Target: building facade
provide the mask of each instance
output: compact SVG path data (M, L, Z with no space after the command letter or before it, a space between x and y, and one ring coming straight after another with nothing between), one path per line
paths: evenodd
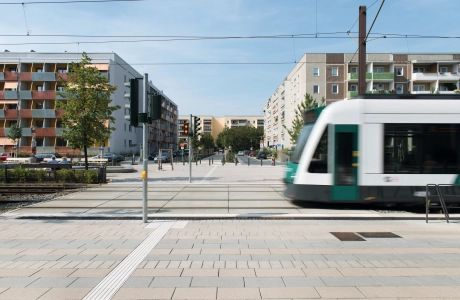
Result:
M264 139L265 147L276 145L283 148L292 146L289 135L283 125L290 128L295 115L295 110L300 103L304 101L306 92L319 102L324 97L327 104L358 96L358 55L351 53L324 53L322 54L305 54L265 103L264 112L265 127L264 132ZM460 61L460 54L408 54L368 53L366 59L366 93L439 93L443 94L452 93L460 87L459 65Z
M249 126L259 128L264 128L264 121L263 116L229 116L217 117L206 115L203 116L199 116L201 123L200 127L201 127L200 133L202 134L207 133L211 134L215 141L218 135L226 128L233 128L243 126ZM184 143L186 145L185 148L189 148L186 141L187 136L184 133L184 124L190 122L190 116L179 116L178 137L180 142ZM259 145L255 141L255 145ZM192 129L191 125L189 129Z
M36 153L80 154L80 150L73 150L69 148L67 142L62 137L62 125L61 116L66 111L56 110L56 101L67 101L57 94L62 88L61 80L66 80L70 62L77 62L81 60L81 53L41 53L35 52L25 53L3 52L0 57L0 152L12 152L14 146L12 141L6 137L10 127L14 123L21 127L23 136L19 142L19 153L23 155L31 154L32 140L35 136ZM91 145L88 153L96 153L101 146L107 151L121 153L138 153L142 142L142 127L132 128L124 117L129 114L129 109L125 109L125 104L129 104L129 99L124 97L125 93L129 93L129 89L123 85L131 79L144 77L123 60L116 53L87 53L92 60L92 65L108 78L111 85L118 85L117 91L111 97L112 101L111 105L120 105L121 109L114 112L115 123L109 125L116 128L109 139L100 144ZM177 148L177 132L178 106L150 82L149 84L150 92L159 94L163 96L161 120L156 121L150 126L149 144L151 151L160 148ZM141 98L139 107L143 107Z

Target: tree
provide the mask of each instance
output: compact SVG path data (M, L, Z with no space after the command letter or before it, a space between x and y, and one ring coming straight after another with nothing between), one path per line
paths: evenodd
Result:
M111 134L116 128L109 126L115 122L115 118L112 116L113 112L121 108L120 106L110 106L111 101L110 97L118 87L110 85L108 78L100 74L99 70L91 65L91 59L83 52L81 61L77 63L73 62L70 65L71 74L69 72L67 82L61 79L63 91L57 93L67 101L62 101L56 100L56 108L66 110L62 116L63 126L63 138L68 141L69 145L72 149L84 149L85 169L88 170L88 165L87 148L96 143L100 143L109 138Z
M288 133L290 137L290 141L292 145L295 145L300 132L304 125L303 115L306 110L320 106L325 106L325 99L326 98L322 97L320 105L319 105L317 100L313 98L308 92L305 96L305 101L297 105L297 109L294 109L295 115L290 128L287 128L284 124L283 126Z
M200 145L201 143L202 148L207 150L209 149L213 149L214 147L214 139L210 133L204 133L201 138L200 141Z
M18 157L18 153L19 145L18 146L19 141L22 136L22 128L21 128L15 123L13 123L10 127L7 135L5 136L7 137L12 140L13 140L13 142L16 147L16 151L15 156Z
M235 151L247 150L253 145L258 145L258 141L263 137L263 128L256 128L248 126L244 126L242 127L237 127L229 129L225 128L218 136L216 142L219 147L231 147L232 151L237 152Z

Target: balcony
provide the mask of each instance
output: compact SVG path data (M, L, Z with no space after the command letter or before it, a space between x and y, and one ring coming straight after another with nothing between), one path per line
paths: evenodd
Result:
M439 80L442 81L458 81L460 78L459 74L456 72L446 72L444 73L413 73L412 76L412 80L414 81L418 81L431 82Z
M383 72L381 73L373 73L373 79L376 80L386 80L390 81L394 80L394 73L392 72Z
M358 73L348 73L347 78L347 80L352 81L357 81L358 79ZM371 80L372 78L372 73L366 73L366 80Z

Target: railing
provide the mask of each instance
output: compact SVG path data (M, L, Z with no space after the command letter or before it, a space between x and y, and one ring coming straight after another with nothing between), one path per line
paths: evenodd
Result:
M427 184L426 187L425 197L426 199L426 223L428 223L428 219L429 209L431 203L431 199L428 198L431 197L438 197L439 199L440 205L445 216L447 224L448 222L449 224L450 215L449 217L448 209L445 200L445 198L451 197L449 198L458 198L460 201L460 194L455 194L455 190L453 189L452 188L453 194L449 195L443 195L441 187L451 187L451 188L455 187L459 187L459 185L449 184ZM436 194L431 194L430 191L430 187L434 187ZM460 208L460 207L457 207L451 206L448 208Z

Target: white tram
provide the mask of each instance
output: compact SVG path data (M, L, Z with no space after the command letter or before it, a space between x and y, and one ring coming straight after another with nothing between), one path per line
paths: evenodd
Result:
M306 111L304 117L305 123L287 167L285 180L286 186L285 195L294 200L300 200L322 202L391 203L424 202L426 184L460 184L460 95L408 95L367 95L363 98L342 101ZM454 193L460 195L460 187L453 187Z

